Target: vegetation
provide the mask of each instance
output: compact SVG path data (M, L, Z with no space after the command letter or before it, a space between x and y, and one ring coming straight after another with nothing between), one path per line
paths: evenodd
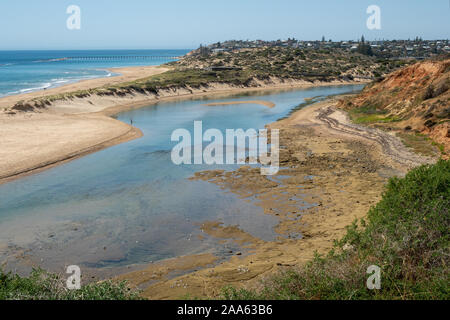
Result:
M444 153L443 146L435 144L430 138L423 134L417 133L398 132L397 134L401 139L404 145L412 149L416 152L422 154L426 156L433 156L440 151L443 155Z
M225 288L223 295L225 299L450 299L450 280L448 266L449 262L450 198L450 161L440 160L437 164L422 166L411 171L403 178L390 178L382 199L376 206L371 208L365 220L357 221L347 229L347 233L325 257L317 255L313 260L300 270L291 269L263 283L264 289L258 291L230 288ZM366 283L368 277L367 268L372 265L381 267L381 290L367 290Z
M354 108L349 110L349 114L351 118L355 123L362 124L384 123L388 123L400 121L399 117L393 116L388 116L386 110L382 109L376 104L365 104L360 107Z
M366 43L365 40L364 36L363 35L359 44L358 43L357 51L358 53L370 56L372 56L374 55L370 43Z
M282 79L292 79L310 81L352 80L356 77L374 78L374 65L384 69L383 73L396 68L395 62L382 64L373 58L356 53L349 53L339 49L335 50L296 49L292 48L270 47L265 48L240 50L233 52L224 52L187 56L180 60L167 64L174 68L166 73L100 90L99 94L116 94L120 92L154 92L160 89L175 87L184 87L197 88L201 86L207 87L209 83L215 82L236 85L250 86L254 80L267 80L271 77Z
M387 117L376 115L368 115L366 116L361 116L354 119L354 122L359 124L378 123L388 123L395 122L399 121L399 119L395 117Z
M357 76L371 78L375 78L375 73L379 74L385 74L397 68L407 62L401 62L390 60L378 59L356 52L349 52L340 48L327 49L280 47L265 47L261 48L244 49L231 52L226 52L212 53L208 55L194 55L186 57L176 62L170 63L174 66L189 68L197 68L201 69L212 66L239 67L244 69L256 76L274 76L283 78L287 78L309 80L323 80L327 81L339 79L352 79Z
M10 273L6 273L0 270L0 300L133 300L140 299L138 293L132 291L127 287L125 282L118 282L106 281L98 283L94 283L83 286L80 290L68 290L65 284L65 280L57 275L49 273L39 269L34 269L29 277L21 277Z
M403 128L410 127L415 130L434 129L440 124L447 122L450 118L450 109L448 105L450 98L450 63L449 56L443 55L434 59L421 62L405 68L400 71L379 79L367 86L356 99L342 100L343 107L349 111L356 122L359 117L378 115L392 116L396 120L402 120ZM386 122L384 117L379 116L359 120L365 123Z

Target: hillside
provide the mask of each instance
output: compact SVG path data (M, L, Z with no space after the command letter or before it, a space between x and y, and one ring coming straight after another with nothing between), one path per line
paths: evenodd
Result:
M366 87L360 95L342 100L340 106L350 112L354 121L394 131L403 139L407 145L421 149L428 137L432 139L434 145L447 157L450 151L450 60L447 56L436 59L419 62L396 71Z
M377 59L369 56L336 48L332 49L326 48L317 49L311 48L305 49L286 47L265 47L261 48L251 48L202 54L197 49L183 59L172 64L176 66L192 69L219 68L239 68L257 77L271 76L285 78L309 80L321 80L325 81L336 80L371 79L390 72L405 64L405 61L401 61Z

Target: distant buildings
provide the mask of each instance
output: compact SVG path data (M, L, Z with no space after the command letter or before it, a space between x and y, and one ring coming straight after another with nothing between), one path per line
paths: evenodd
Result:
M364 42L371 47L374 56L382 58L426 58L435 55L450 52L450 40L424 40L417 37L413 40L388 40L368 41ZM342 41L336 42L330 41L304 41L291 38L285 40L266 41L262 40L232 40L216 43L206 46L201 46L197 53L213 53L217 54L237 50L268 47L289 47L301 49L329 49L338 48L351 51L358 49L359 41Z

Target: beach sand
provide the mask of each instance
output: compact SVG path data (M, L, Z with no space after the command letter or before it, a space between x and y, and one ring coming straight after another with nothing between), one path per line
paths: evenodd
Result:
M102 149L110 146L143 136L140 130L124 123L105 116L97 115L66 115L44 114L21 114L13 117L0 116L0 182L6 182L23 175L34 173L52 166Z

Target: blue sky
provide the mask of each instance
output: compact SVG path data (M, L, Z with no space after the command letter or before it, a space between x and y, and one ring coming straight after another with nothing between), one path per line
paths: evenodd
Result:
M450 0L442 0L277 0L175 0L165 1L143 0L40 0L36 1L24 0L2 0L0 4L0 50L25 49L112 49L197 48L201 42L205 44L230 39L256 39L273 40L294 37L298 39L313 40L319 39L324 35L327 39L340 40L356 39L364 34L367 39L405 39L419 36L425 39L450 39ZM381 7L382 30L368 30L366 26L367 15L366 10L369 5L377 5ZM81 30L67 30L66 21L69 16L66 12L67 7L72 4L81 7Z

